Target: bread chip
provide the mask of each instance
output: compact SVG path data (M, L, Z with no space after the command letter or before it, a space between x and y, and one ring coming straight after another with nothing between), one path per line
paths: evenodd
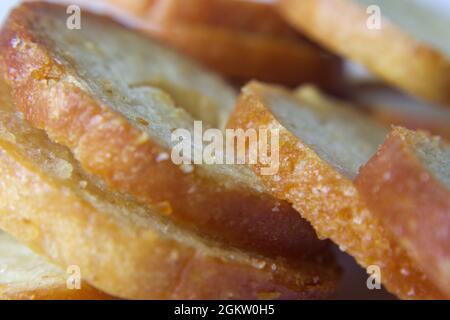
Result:
M299 37L298 33L279 15L275 2L243 0L189 0L189 2L182 0L139 0L135 1L121 0L102 0L103 2L110 3L137 16L144 18L150 21L155 20L159 22L172 22L185 25L196 25L206 27L215 27L264 35L268 36L289 37Z
M362 85L353 88L351 94L351 99L364 108L377 119L388 125L393 125L402 126L414 130L419 129L426 130L434 134L439 135L450 140L450 111L442 107L413 98L385 85L378 83Z
M226 245L217 243L190 230L180 227L163 214L139 203L127 196L111 192L97 179L85 173L66 148L51 142L43 131L31 127L23 118L22 114L15 112L3 85L1 85L0 131L0 173L1 177L0 200L0 227L25 243L36 252L64 269L73 266L79 267L82 279L113 296L137 299L248 299L266 298L283 299L302 299L326 297L334 291L338 276L338 269L325 248L320 256L295 260L271 259L233 249Z
M393 129L383 145L376 154L361 170L355 183L369 206L386 228L392 232L406 250L412 252L418 263L430 278L450 297L450 146L439 138L434 138L422 132L414 132L398 127Z
M113 298L97 290L83 282L79 288L70 289L67 284L71 274L67 273L43 259L5 233L0 230L0 300L98 300L111 299Z
M391 84L412 94L439 103L450 105L450 52L448 31L450 27L449 18L420 5L413 1L400 0L280 0L281 10L286 18L304 32L331 50L360 63ZM381 20L378 25L377 19Z
M65 27L67 14L64 7L45 3L24 3L14 11L3 29L2 44L14 100L30 122L36 127L45 129L51 139L69 147L86 171L101 177L109 187L141 198L185 226L231 245L271 255L297 257L317 251L324 246L308 223L299 218L291 206L268 195L258 178L247 167L235 165L219 165L177 166L170 160L171 148L179 142L171 139L172 130L186 128L192 135L195 115L211 115L207 110L222 117L233 102L233 92L215 76L169 50L107 19L84 13L82 30L70 30ZM176 106L185 107L185 100L191 101L189 112ZM210 107L195 110L196 103ZM123 48L134 48L128 51Z
M339 60L297 34L278 16L273 4L250 1L207 0L195 0L191 1L173 0L140 1L139 4L128 1L106 0L102 2L113 6L102 6L103 13L107 13L165 43L201 62L212 69L217 71L234 81L239 82L255 79L280 83L292 86L307 82L314 83L331 90L340 90L341 64ZM87 8L92 8L94 3L78 0Z
M308 88L301 90L294 96L280 88L256 83L252 83L245 88L229 124L229 128L278 129L280 138L279 146L280 164L278 173L272 176L260 174L262 164L258 163L252 167L255 173L259 174L268 189L280 199L290 201L305 219L311 222L321 238L329 238L339 245L340 249L350 254L364 267L370 267L381 272L381 280L388 290L401 298L416 299L431 299L444 297L436 287L417 266L396 240L367 208L352 181L356 177L359 167L371 157L382 142L387 131L349 107L323 97L317 92Z

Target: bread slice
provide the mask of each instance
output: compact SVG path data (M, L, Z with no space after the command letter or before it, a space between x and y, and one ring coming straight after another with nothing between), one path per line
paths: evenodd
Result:
M450 111L441 107L407 95L384 84L379 83L360 85L353 88L350 94L350 98L357 104L361 106L377 119L388 125L402 126L414 130L419 129L428 131L433 134L441 136L450 140Z
M241 83L253 79L276 82L294 86L307 82L312 82L331 90L340 90L341 61L297 34L278 16L273 4L250 1L241 1L215 0L211 1L199 0L188 1L172 0L140 1L140 5L127 1L104 0L101 7L91 1L79 1L85 8L92 9L96 7L99 11L113 16L128 25L136 28L186 54L226 76L234 82Z
M65 7L44 3L24 3L13 12L2 33L2 45L14 99L20 109L34 126L44 129L53 140L69 147L85 171L100 177L110 188L139 197L176 221L187 227L234 246L265 254L296 257L317 251L324 246L308 223L299 218L291 206L268 195L258 177L245 166L231 165L202 165L194 166L176 165L170 160L171 148L179 142L171 140L172 130L184 128L193 133L194 120L211 114L205 108L183 110L186 101L192 101L192 108L206 101L213 114L221 114L233 104L233 92L215 76L169 50L107 19L84 12L82 30L70 30L65 27L66 19ZM208 122L203 120L204 128L208 128Z
M280 16L275 2L240 0L190 0L188 3L183 0L140 0L136 1L118 0L100 0L103 2L112 4L135 15L143 18L149 21L156 20L159 22L170 21L185 25L195 25L207 27L215 27L264 35L266 36L287 37L294 38L300 35Z
M98 300L111 299L113 298L95 289L83 281L79 289L70 289L67 285L70 274L53 265L34 253L28 248L21 244L5 233L0 230L0 300Z
M280 5L282 13L291 23L328 48L353 60L360 63L391 84L412 94L445 105L450 105L450 41L449 37L450 19L441 12L437 13L415 1L399 0L281 0ZM381 19L380 29L376 23L377 18Z
M381 269L381 280L388 290L401 298L418 299L444 297L440 292L420 270L405 251L367 208L353 183L360 166L368 161L382 142L387 130L347 106L323 96L315 90L307 87L293 95L283 89L257 83L250 83L244 90L237 107L229 123L229 128L278 129L280 140L279 146L280 164L278 173L272 176L260 174L261 164L254 165L253 169L261 178L269 190L280 199L290 201L305 219L311 222L321 238L329 238L339 245L341 250L351 254L363 267L376 266Z
M134 200L127 196L111 192L96 178L84 172L67 149L50 141L44 132L31 127L7 100L7 94L3 88L0 115L0 174L1 178L0 199L0 227L27 245L36 252L64 269L70 266L78 266L84 280L108 294L123 298L150 299L226 299L287 298L296 299L325 297L334 290L338 277L338 271L328 251L323 249L321 255L305 259L293 259L289 262L280 258L271 259L237 250L179 226L168 216Z
M356 185L373 212L388 230L392 232L404 248L412 252L419 265L434 282L450 297L450 145L437 137L433 137L423 132L414 132L397 126L391 132L383 145L376 154L361 170L356 181Z

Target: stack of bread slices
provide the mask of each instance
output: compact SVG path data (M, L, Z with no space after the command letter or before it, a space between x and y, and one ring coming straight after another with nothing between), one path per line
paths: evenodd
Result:
M246 0L193 0L189 8L177 0L101 1L102 9L82 2L81 24L70 24L67 3L25 2L13 10L3 26L0 39L0 230L0 299L327 299L336 294L341 272L331 249L331 241L353 257L363 268L376 271L382 284L397 297L407 299L450 299L450 146L444 138L398 126L390 128L383 121L330 94L335 94L357 100L362 90L344 86L341 60L294 30L287 21L329 50L362 63L390 83L414 95L442 105L450 104L448 97L450 60L444 49L409 27L407 17L396 19L399 8L386 1L374 1L389 13L380 32L348 27L341 19L331 19L340 7L359 27L365 11L363 0L281 0L278 4L257 3ZM253 130L259 138L264 131L276 130L280 143L265 146L276 153L275 173L266 174L267 161L226 163L176 162L173 155L178 142L172 137L178 129L195 138L199 123L224 135L231 130ZM403 39L387 56L375 61L370 52L398 39ZM431 117L427 123L438 132L450 124L443 117ZM420 45L423 52L414 63L400 60ZM260 139L249 139L243 146L249 158ZM192 139L187 150L204 149L209 143ZM253 78L278 84L251 81L237 91L240 84ZM331 38L331 22L341 29ZM294 91L279 85L301 86ZM346 36L354 44L345 46ZM241 20L232 13L242 12Z

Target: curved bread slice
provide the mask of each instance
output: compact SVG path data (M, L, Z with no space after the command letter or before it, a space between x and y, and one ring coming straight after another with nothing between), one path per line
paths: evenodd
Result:
M0 174L1 178L0 199L0 226L39 254L65 269L69 266L78 266L84 280L105 292L123 298L152 299L245 299L268 298L293 299L320 298L328 295L334 290L338 275L336 267L327 250L323 249L323 255L289 262L282 259L270 259L221 246L198 234L180 227L163 214L122 195L108 191L97 179L85 173L66 148L51 142L44 132L31 127L6 99L7 94L2 92L0 114Z
M356 181L356 185L370 207L386 228L390 230L405 248L413 253L419 264L431 279L450 297L450 146L439 138L434 138L424 133L411 131L398 127L393 130L377 153L361 170Z
M174 0L149 1L143 2L139 5L130 2L105 0L99 11L113 16L184 53L233 80L240 82L255 79L280 83L292 86L307 82L312 82L329 89L339 90L340 86L341 64L339 60L297 34L281 19L272 4L249 1L207 0L196 0L192 1ZM93 9L95 4L88 1L78 1L87 8Z
M280 141L280 167L277 175L260 175L268 189L280 199L289 201L313 226L321 238L329 238L339 245L341 249L352 255L363 267L376 266L381 269L381 280L388 290L402 298L417 299L442 297L439 291L417 267L393 236L384 229L376 217L369 211L352 182L362 164L366 163L382 142L387 131L345 105L321 96L317 91L306 88L300 91L294 96L283 89L256 83L252 83L245 88L229 124L230 128L252 128L256 130L264 128L279 129ZM255 173L260 174L261 164L253 166Z
M270 36L287 37L295 37L299 35L278 13L276 5L272 2L241 0L191 0L187 2L183 0L139 0L135 1L121 0L100 0L103 2L115 5L135 15L149 20L168 21L172 21L180 24L216 27L241 31Z
M0 231L0 299L5 300L98 300L109 299L113 298L97 290L85 283L81 283L80 289L69 289L67 285L68 278L70 275L59 268L51 264L41 257L32 252L29 248L21 244L5 233Z
M351 93L351 97L353 101L362 106L377 119L388 125L393 125L402 126L414 130L418 129L425 130L450 140L450 111L439 106L413 98L385 85L378 83L373 84L361 85L354 87Z
M435 102L450 105L450 41L448 31L450 27L450 18L440 13L436 13L412 0L280 0L280 6L285 17L304 32L330 49L364 65L373 72L395 86L413 94ZM376 21L377 18L381 19L380 29Z
M109 187L142 198L173 219L196 231L243 248L273 255L298 257L324 247L308 223L299 218L290 205L278 201L266 193L259 179L244 166L220 165L177 166L170 160L171 148L179 142L171 140L172 130L184 128L193 133L194 119L202 119L180 107L194 96L192 107L205 100L226 106L231 105L233 95L227 87L215 77L169 50L109 20L84 12L82 30L69 30L65 26L67 16L64 7L43 3L24 3L13 12L2 33L2 43L14 100L34 126L45 129L51 139L69 147L85 170L102 178ZM199 109L200 114L210 115L205 109ZM214 104L213 110L222 108Z

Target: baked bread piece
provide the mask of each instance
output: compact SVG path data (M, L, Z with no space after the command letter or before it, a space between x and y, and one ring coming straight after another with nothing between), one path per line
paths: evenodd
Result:
M139 0L135 1L119 0L100 0L103 2L112 4L135 15L146 19L150 21L155 19L159 21L170 21L186 25L193 25L215 27L247 32L269 36L286 37L299 37L299 35L279 14L275 2L243 0L189 0L189 2L182 0Z
M28 248L21 244L5 233L0 230L0 300L96 300L111 299L113 298L95 289L86 283L82 281L80 289L69 289L67 283L71 274L65 272L34 253Z
M297 257L322 249L325 244L318 240L309 223L299 218L291 206L268 195L258 177L245 166L231 165L201 165L195 166L175 165L170 158L171 148L180 142L171 140L172 130L184 128L193 133L194 119L202 119L198 115L212 115L204 109L193 110L196 105L207 100L213 114L218 114L217 109L227 109L232 102L233 95L229 88L214 76L165 48L107 19L83 12L82 30L68 30L65 25L67 17L65 7L44 3L25 3L14 10L2 33L2 45L14 99L29 121L36 127L45 129L51 139L69 147L85 171L102 178L110 188L139 197L176 221L187 227L234 246L271 255ZM185 111L185 101L192 100L191 108ZM208 120L202 124L207 129Z
M293 259L288 262L280 258L271 259L237 250L215 242L197 233L179 226L167 216L126 196L107 190L98 179L85 173L68 149L50 141L45 132L31 127L9 102L3 85L0 97L0 174L1 178L0 199L0 227L25 243L36 252L64 269L71 265L79 266L83 279L97 288L114 296L124 298L147 299L245 299L269 298L290 299L324 298L333 292L338 278L338 271L328 250L323 249L321 254L307 259Z
M279 16L273 4L250 1L206 0L170 0L142 1L136 2L103 0L101 10L163 42L201 62L212 69L219 72L235 82L240 83L255 79L280 83L292 86L307 82L312 82L331 90L340 90L341 63L339 59L331 55L296 33ZM96 8L96 3L77 0L88 9Z
M280 0L280 7L285 17L294 25L329 49L360 63L391 84L412 94L435 102L450 105L450 41L449 37L450 19L441 13L436 13L414 1L400 0ZM369 6L377 5L381 15L381 29L372 28L377 17L373 7L368 10Z
M450 111L439 106L416 99L390 87L384 84L375 83L355 86L350 93L350 99L357 104L361 106L377 119L388 125L402 126L414 130L420 129L428 131L435 135L439 135L450 140Z
M381 280L388 290L401 298L415 299L442 298L443 296L433 283L426 277L396 240L367 208L352 181L356 176L360 166L368 161L382 142L387 130L361 115L348 106L322 96L317 91L307 87L297 92L295 96L280 88L251 82L244 90L237 107L229 123L229 128L279 129L280 143L280 168L276 175L260 175L266 186L278 199L290 201L304 218L311 222L321 238L329 238L339 245L340 249L352 255L363 267L376 266L381 269ZM261 164L252 166L255 173L260 174Z
M423 132L414 132L397 126L391 132L382 146L376 154L361 170L356 181L356 185L371 209L387 229L391 231L403 247L412 252L418 263L430 278L450 297L450 145L439 138L431 136Z

